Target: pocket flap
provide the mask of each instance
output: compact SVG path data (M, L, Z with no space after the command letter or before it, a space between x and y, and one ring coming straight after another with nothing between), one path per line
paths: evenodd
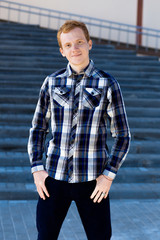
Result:
M54 92L59 95L64 95L68 93L68 91L69 93L71 89L67 87L55 87Z
M92 88L85 88L85 90L93 96L94 96L98 95L102 93L102 89Z

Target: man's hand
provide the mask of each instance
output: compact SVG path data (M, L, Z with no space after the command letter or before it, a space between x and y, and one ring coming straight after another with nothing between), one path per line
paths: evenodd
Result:
M113 179L110 178L106 176L102 175L101 175L96 179L97 183L96 186L91 196L89 197L94 200L93 201L94 203L98 202L99 203L101 202L103 198L107 198L109 192Z
M38 192L40 197L44 200L46 199L45 194L48 198L49 196L49 194L45 185L45 180L48 176L48 173L47 172L43 170L44 171L38 171L33 173L34 180L35 186L36 184L37 190Z

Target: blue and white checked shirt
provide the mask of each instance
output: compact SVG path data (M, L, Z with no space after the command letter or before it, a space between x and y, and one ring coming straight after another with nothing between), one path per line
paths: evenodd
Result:
M125 159L129 149L130 138L130 134L124 105L120 88L116 80L109 74L95 68L93 61L90 61L90 63L84 71L84 75L79 84L76 84L76 78L68 63L67 68L54 73L46 78L41 88L39 99L32 122L28 144L28 151L31 163L32 173L36 171L44 170L42 158L45 147L45 139L49 129L49 120L51 120L51 129L52 137L48 144L46 155L46 164L45 169L50 176L58 180L64 180L72 183L90 181L96 179L99 175L104 174L114 179L119 168ZM112 135L115 141L109 154L107 145L107 127L108 123L107 118L110 122L110 128ZM76 124L76 131L74 144L71 137L71 130L74 124ZM79 102L75 118L75 96L79 92Z

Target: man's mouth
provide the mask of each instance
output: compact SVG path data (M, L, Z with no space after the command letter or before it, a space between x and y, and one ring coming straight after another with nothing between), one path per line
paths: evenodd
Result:
M71 57L78 57L82 54L78 53L80 54L76 54Z

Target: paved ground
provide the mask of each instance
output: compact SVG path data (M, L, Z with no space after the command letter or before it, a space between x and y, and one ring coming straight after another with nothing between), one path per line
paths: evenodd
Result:
M160 239L160 200L111 200L111 207L112 221L113 235L112 240L158 240ZM0 240L36 240L35 212L36 206L36 201L0 201ZM87 240L77 212L76 206L73 202L70 208L67 216L65 220L58 240Z

